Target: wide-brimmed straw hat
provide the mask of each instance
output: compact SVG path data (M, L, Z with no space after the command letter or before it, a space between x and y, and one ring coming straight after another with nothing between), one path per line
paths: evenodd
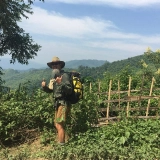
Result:
M63 68L65 66L65 62L63 61L59 61L61 60L57 57L53 57L52 60L52 62L48 62L47 64L51 69L52 67L52 65L57 64L61 64L61 68Z

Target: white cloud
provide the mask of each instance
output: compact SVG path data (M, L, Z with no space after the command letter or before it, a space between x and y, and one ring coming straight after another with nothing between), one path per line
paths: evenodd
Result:
M97 47L105 48L107 49L114 50L112 49L119 51L117 50L121 51L134 52L142 51L142 54L145 47L145 45L130 43L122 42L124 41L120 41L114 40L116 41L112 41L98 42L90 42L90 46Z
M40 63L46 64L46 63L51 61L52 57L57 56L62 60L66 61L75 60L89 59L106 60L112 62L120 59L118 55L117 57L117 54L121 55L121 59L126 59L124 58L132 57L133 53L131 53L127 55L124 54L124 50L119 50L118 46L114 51L110 50L105 49L105 47L106 46L101 46L103 47L100 49L98 49L94 48L94 44L90 44L87 49L87 47L85 47L70 43L58 42L48 42L50 43L44 42L43 45L42 51L38 53L38 55L39 56L35 57L35 61L42 62ZM102 45L103 44L100 44L98 45ZM113 46L115 46L114 43ZM116 53L114 52L117 51ZM104 49L102 49L103 48L104 47Z
M53 3L58 2L72 4L87 4L102 5L107 5L119 7L128 7L126 6L135 7L140 7L154 5L160 4L160 1L158 0L53 0L55 1L51 0L48 0L48 1Z
M22 27L24 28L31 33L35 33L40 34L54 36L62 37L75 38L79 38L83 37L87 35L99 34L104 30L108 30L116 28L112 22L111 21L107 21L94 19L89 17L75 18L66 17L58 13L52 12L50 12L50 13L43 9L35 7L34 10L33 8L34 13L33 15L29 15L29 19L23 19Z
M38 44L42 45L42 49L35 58L35 61L40 61L43 63L47 62L56 54L62 59L66 61L76 59L104 59L110 61L114 61L119 59L123 59L126 57L130 57L142 54L148 46L154 49L159 49L155 47L160 45L160 40L159 35L155 35L147 36L138 34L122 32L114 23L109 20L100 19L96 19L91 17L81 17L77 18L67 17L59 13L46 11L46 10L36 7L33 8L34 13L33 15L29 15L29 19L25 20L24 18L20 25L28 32L32 35L34 35L34 39ZM42 38L36 38L40 36Z
M144 36L144 35L130 33L120 32L120 30L114 23L109 20L97 19L89 17L82 17L78 18L66 17L58 13L54 12L49 12L43 9L37 7L33 8L34 14L29 17L29 19L23 19L22 26L26 31L32 34L45 35L43 36L57 37L66 38L81 39L94 40L92 39L101 40L99 39L115 40L119 39L124 41L125 39L128 43L128 40L135 42L148 43L160 43L160 40L159 35Z

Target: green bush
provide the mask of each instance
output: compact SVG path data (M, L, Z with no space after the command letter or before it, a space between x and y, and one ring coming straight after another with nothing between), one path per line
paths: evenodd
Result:
M160 143L160 132L159 128L160 122L157 118L157 120L131 120L123 121L105 126L98 128L93 128L84 133L77 134L77 136L71 139L68 144L63 147L59 146L53 146L54 149L46 152L44 157L52 160L53 159L59 160L63 159L78 160L92 160L123 159L129 160L140 159L145 159L149 160L156 159L160 159L160 149L159 151Z

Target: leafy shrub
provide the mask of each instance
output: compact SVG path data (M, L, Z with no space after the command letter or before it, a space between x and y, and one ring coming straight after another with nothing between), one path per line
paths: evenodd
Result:
M129 120L127 121L123 121L98 128L93 128L84 133L80 133L75 137L70 140L69 143L64 146L53 146L54 149L49 151L45 153L45 158L59 160L63 159L78 160L92 160L121 159L146 159L150 160L155 159L160 159L160 149L159 151L160 143L160 132L159 128L160 122L159 120Z
M29 87L28 88L29 83L25 83L27 84L20 85L18 89L5 94L1 97L0 106L0 115L2 115L0 118L0 143L4 144L12 142L23 142L30 139L32 134L37 131L37 134L41 132L44 136L42 134L43 143L49 139L51 140L54 139L50 137L51 133L49 134L47 133L52 132L54 135L54 126L53 122L54 112L52 94L48 94L39 89L31 91ZM66 127L69 135L73 135L79 132L83 132L87 131L90 127L98 121L97 112L96 108L94 108L95 104L95 99L93 95L84 93L84 100L79 103L72 106L71 114L70 118L67 123ZM48 135L48 137L45 136Z
M22 141L26 140L27 137L30 132L33 131L37 130L38 131L42 130L44 126L51 126L53 117L53 105L49 97L40 90L34 91L32 93L28 94L27 92L27 88L22 87L17 90L11 92L7 94L5 94L1 97L0 106L0 116L1 114L0 121L0 139L1 143L7 142L10 141Z

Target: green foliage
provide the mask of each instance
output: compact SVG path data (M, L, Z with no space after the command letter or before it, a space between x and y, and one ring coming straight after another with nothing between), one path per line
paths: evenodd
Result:
M0 156L10 159L34 158L57 159L70 159L74 160L87 159L91 160L98 159L96 160L109 159L160 159L160 141L159 137L160 137L159 127L160 123L159 119L149 120L125 119L126 110L119 113L119 117L123 120L106 126L97 127L98 120L100 117L98 109L101 107L106 107L107 103L103 101L109 98L106 93L102 95L98 94L99 82L101 85L99 90L105 92L109 90L108 85L112 79L112 90L117 90L118 86L117 83L119 79L121 90L128 90L128 86L130 75L132 78L132 84L131 86L133 89L150 88L151 82L150 75L147 75L146 79L144 74L136 74L131 71L130 67L126 67L115 76L107 71L104 74L104 79L99 79L98 83L91 78L87 77L84 81L84 99L77 104L73 105L71 109L70 117L67 122L66 126L66 130L69 137L68 143L63 146L58 146L56 142L56 131L53 126L54 109L53 106L52 96L39 89L35 89L31 87L32 82L28 82L20 85L17 89L1 96L0 101L0 141L1 147L4 145L19 143L30 141L33 137L33 131L40 135L41 144L53 146L50 150L42 151L35 155L32 154L31 151L25 150L21 150L19 154L12 156L10 154L7 150L0 152ZM152 99L150 102L150 106L159 106L159 101ZM154 89L152 95L159 95L159 91ZM141 106L146 108L147 101L142 101ZM135 107L139 107L137 103L133 102L129 106ZM142 95L149 95L149 91L144 90ZM118 94L113 94L110 98L118 98ZM130 114L136 117L137 113L131 111ZM149 115L155 115L155 111L151 111ZM121 103L122 107L126 107L126 103ZM157 80L155 85L159 86L159 80ZM145 115L145 111L142 111L141 115ZM126 92L121 98L127 96ZM90 91L90 82L92 82L91 89ZM139 95L138 92L133 95ZM156 114L160 114L158 110ZM114 102L113 106L117 104ZM34 73L38 71L33 71Z
M129 58L125 60L117 61L111 63L107 62L105 63L101 66L97 67L79 66L76 70L76 71L81 73L82 80L83 79L91 82L95 82L98 80L102 81L102 80L108 76L111 77L118 75L123 71L121 70L125 70L127 65L128 70L128 74L130 72L133 74L140 74L141 78L144 73L144 70L142 70L140 61L143 59L147 62L148 62L147 58L144 56L136 56L138 57ZM24 71L8 70L4 70L4 74L5 73L2 78L5 80L5 86L7 87L11 87L11 89L16 89L19 83L23 83L29 80L32 81L31 87L36 86L38 87L43 77L44 78L45 78L48 83L51 75L51 70L48 68L44 69L35 69ZM153 75L154 72L152 71L156 71L156 70L154 66L152 66L147 74ZM65 71L71 71L74 69L65 68ZM89 62L90 61L86 62L89 63Z
M32 91L32 93L29 89L28 91L27 84L23 86L19 86L19 89L3 95L1 98L0 105L0 126L1 124L0 131L0 137L1 137L0 141L5 144L6 143L12 141L18 142L21 141L26 141L27 135L27 130L29 131L33 129L38 130L42 130L44 126L48 127L52 125L53 118L53 103L52 103L50 98L40 90Z
M19 27L17 23L21 21L22 17L27 18L27 14L32 14L31 5L27 3L24 1L19 1L17 0L13 1L4 0L0 2L0 40L1 38L0 45L0 56L7 54L11 55L11 59L10 62L13 63L17 60L20 63L24 64L28 64L28 59L33 59L35 55L36 57L38 50L39 52L40 47L38 44L34 44L34 42L27 32L26 34L23 29Z
M157 118L157 120L131 120L123 121L105 126L98 128L94 128L90 129L84 133L80 133L70 139L68 143L63 146L59 146L53 142L51 150L42 150L37 154L32 155L32 151L30 151L25 148L21 148L19 154L15 154L15 156L11 155L8 150L4 151L1 156L2 157L19 160L23 158L24 159L45 158L43 159L58 160L64 159L75 160L92 160L121 159L123 160L126 159L132 160L137 159L145 159L149 160L156 159L160 159L160 153L159 149L160 145L160 133L159 128L160 122Z
M47 131L47 129L52 130L54 125L53 123L54 111L53 104L52 95L47 94L40 89L36 90L30 90L30 82L22 85L20 84L18 89L10 92L6 94L2 95L0 103L0 115L2 115L0 118L0 138L1 136L0 142L5 144L11 141L12 142L26 141L27 136L26 135L27 130L37 130L37 132L42 131ZM68 122L66 127L68 128L67 130L68 134L73 135L79 132L84 132L90 128L92 124L97 123L97 110L93 108L95 105L94 99L96 99L91 95L84 93L84 99L77 104L73 105L71 112L71 117ZM48 139L42 136L43 142ZM46 133L48 132L43 132Z
M19 153L15 154L14 155L10 154L9 149L4 150L2 153L1 155L0 153L0 158L10 160L27 160L31 155L32 154L28 152L30 151L26 148L19 148Z
M160 159L160 153L159 149L160 145L160 133L159 129L160 121L158 120L147 120L149 121L141 120L130 120L128 121L124 121L99 128L93 128L84 133L79 134L75 137L70 140L69 143L64 146L54 146L54 149L47 152L44 157L48 159L56 159L58 160L63 159L82 160L80 159L88 160L92 160L97 159L95 160L118 159L146 159L150 160L155 159Z
M79 66L87 66L91 68L94 67L98 67L102 65L108 61L102 60L96 60L86 59L88 60L82 59L84 60L75 60L67 61L65 65L66 68L78 69Z
M72 105L71 114L71 118L68 120L67 129L68 134L74 136L78 133L81 132L85 132L94 125L98 123L98 111L96 107L95 95L94 97L93 94L89 94L88 92L84 92L84 98L79 103Z
M47 83L49 83L49 81L51 77L51 71L48 67L48 69L44 69L38 70L37 69L31 70L27 72L24 71L22 72L11 69L5 70L4 71L3 79L5 79L5 86L10 87L12 89L17 89L19 84L22 83L24 83L28 81L33 82L31 83L30 84L30 88L36 88L36 89L40 88L41 84L43 78L45 78Z
M4 82L2 78L3 73L4 75L2 68L0 66L0 92L2 90L1 87Z
M144 52L144 54L149 60L150 61L154 63L155 65L159 64L160 60L160 50L158 50L154 52L153 51L149 49L148 51Z

